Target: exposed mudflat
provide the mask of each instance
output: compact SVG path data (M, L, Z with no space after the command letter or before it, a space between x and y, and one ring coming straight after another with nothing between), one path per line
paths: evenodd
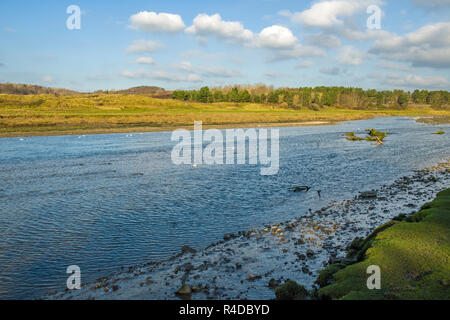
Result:
M355 237L365 237L377 227L402 213L409 214L418 210L425 203L433 199L438 192L450 186L449 160L435 167L424 170L417 170L410 176L399 179L390 185L385 185L377 190L361 190L362 194L356 195L353 199L337 202L332 202L320 210L307 212L304 216L272 226L263 226L259 229L247 231L225 236L223 241L214 243L199 252L185 246L180 254L165 261L140 265L128 268L92 283L84 284L81 290L58 292L43 299L176 299L180 298L201 299L274 299L273 289L269 287L269 282L272 278L281 282L289 278L296 281L309 289L313 287L319 271L335 258L345 257L345 249ZM184 283L193 287L193 294L183 297L177 296L176 292Z

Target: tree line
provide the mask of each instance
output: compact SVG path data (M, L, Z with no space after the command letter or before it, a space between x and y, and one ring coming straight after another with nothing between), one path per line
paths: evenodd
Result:
M80 93L71 90L46 87L36 85L20 84L6 83L0 83L0 94L28 95L48 94L67 95L75 95Z
M435 108L448 108L449 102L449 92L445 91L438 91L416 90L412 92L401 90L389 90L379 91L372 89L366 90L359 88L331 87L317 87L285 88L275 89L259 85L255 87L240 87L214 88L204 87L199 90L179 90L173 91L172 96L173 99L206 103L226 102L245 103L255 103L279 105L291 108L300 108L304 107L313 109L326 106L331 107L366 108L377 108L386 107L405 108L410 104L417 104L430 105Z

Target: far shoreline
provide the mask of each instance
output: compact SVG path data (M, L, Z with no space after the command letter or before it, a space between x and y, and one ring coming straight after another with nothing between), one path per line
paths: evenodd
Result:
M91 135L109 134L132 133L168 132L180 129L193 130L193 124L189 125L175 126L162 126L154 127L150 126L138 127L110 128L86 129L66 130L68 131L60 130L43 131L43 132L38 131L22 132L23 131L8 133L0 133L0 138L15 138L34 137L57 136ZM312 126L335 125L342 121L307 121L305 122L284 122L280 123L274 122L244 123L228 124L203 124L203 129L222 129L245 128L259 128L282 127L295 127ZM366 119L356 119L348 121L364 120L368 120Z
M374 115L362 118L343 120L310 121L298 122L261 122L239 123L217 124L203 124L203 129L222 129L245 128L262 128L285 127L301 127L312 126L337 125L343 122L350 121L370 120L376 118L403 117L413 119L420 123L432 125L445 124L449 124L449 118L436 116L394 115ZM87 135L115 134L163 132L168 132L180 129L193 130L193 123L192 125L170 126L144 126L134 127L112 128L95 128L68 130L31 131L27 132L22 131L7 133L0 133L0 139L5 138L47 137L50 136L64 136Z

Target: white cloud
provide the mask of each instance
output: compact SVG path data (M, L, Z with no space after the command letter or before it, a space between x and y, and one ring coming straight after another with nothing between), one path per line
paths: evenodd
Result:
M155 41L147 40L139 40L134 42L127 48L126 53L131 54L137 54L150 53L154 52L163 47L163 44L159 42Z
M175 68L179 70L184 71L191 72L193 70L193 66L192 66L191 62L187 61L183 61L183 62L176 64L175 63Z
M274 80L280 78L286 79L287 78L291 78L291 75L288 74L275 71L266 71L264 74L265 77Z
M270 78L274 79L279 77L280 75L280 73L273 71L266 71L264 74L264 76Z
M314 62L310 61L304 61L297 63L295 66L295 68L308 68L313 66L314 64Z
M136 59L136 63L139 64L151 64L149 65L155 64L155 62L153 58L149 57L140 57Z
M227 55L223 52L213 52L211 53L205 52L201 50L186 50L188 51L181 52L180 55L183 59L199 59L203 61L210 60L220 60L225 59Z
M446 88L450 85L449 81L445 78L440 76L426 76L424 77L410 74L405 76L401 76L396 74L392 74L387 76L386 82L392 85L404 87L409 88L422 88L431 89Z
M305 45L297 44L292 48L281 50L274 51L274 55L272 57L269 61L276 61L294 59L306 57L326 57L326 52L321 49L316 47Z
M310 27L330 27L344 24L343 18L349 17L357 13L365 11L369 5L377 5L382 3L378 0L332 0L330 1L323 1L315 3L308 9L304 11L291 14L291 19L295 22L301 23Z
M183 76L171 74L164 71L154 71L151 76L153 79L166 81L169 82L201 82L202 80L200 76L196 74L190 74L186 76Z
M292 12L289 10L280 10L279 12L278 10L278 15L285 17L291 18L292 16Z
M277 25L273 25L262 30L257 36L256 41L256 45L262 47L278 49L287 48L291 48L296 44L298 40L293 34L290 29L282 26Z
M264 28L260 33L256 34L250 30L244 28L241 22L235 21L224 21L219 14L210 15L204 14L200 14L193 20L193 25L185 29L186 33L197 36L197 40L201 41L201 43L207 43L207 36L212 36L229 41L229 42L238 43L251 47L277 49L282 49L291 48L299 41L293 34L291 30L286 27L278 25L274 25Z
M198 82L202 81L201 77L196 74L188 74L187 76L175 74L168 73L165 71L154 71L150 73L146 71L141 69L136 71L130 71L126 70L120 73L121 76L126 78L133 79L146 79L159 80L169 82Z
M320 72L324 74L331 75L335 76L340 74L341 73L341 69L338 67L322 67L324 68L320 68L319 71Z
M208 43L208 38L205 36L197 36L196 38L197 42L201 45L207 45Z
M366 57L366 55L353 47L349 46L344 46L340 51L337 57L338 62L342 64L352 66L356 66L361 65Z
M407 62L416 67L450 68L450 22L441 22L439 23L424 26L419 29L404 36L400 36L393 34L380 39L376 40L368 52L381 56L386 59Z
M209 77L228 78L243 77L243 74L238 70L234 70L222 67L216 66L208 66L202 65L194 67L191 62L185 61L180 63L172 65L177 69L184 72L188 72L192 74L200 74Z
M349 27L341 27L343 28L338 28L331 31L342 37L346 38L350 40L358 41L371 40L382 39L388 37L392 35L393 34L389 32L384 30L371 30L367 29L363 31L355 29L353 29Z
M50 84L54 83L54 79L50 76L44 76L42 79L43 82L49 84Z
M376 39L385 35L388 32L381 30L367 30L365 20L367 16L367 8L371 5L381 6L385 3L381 0L323 0L313 4L309 9L299 12L292 13L286 10L279 12L279 15L290 18L292 22L304 25L309 28L317 28L323 31L315 35L308 36L309 43L317 46L333 48L340 45L340 40L335 36L343 37L352 40L367 40ZM362 23L356 25L354 19L357 14L364 18Z
M203 81L201 77L199 75L195 74L189 74L186 79L186 81L191 82L199 82Z
M195 17L192 25L184 30L186 33L199 36L205 36L212 35L224 39L235 42L247 42L252 40L254 36L252 31L245 29L241 23L236 21L224 21L219 14L210 15L204 14L200 14Z
M125 70L121 72L120 75L126 78L133 79L151 78L151 74L144 70L132 71Z
M238 70L231 70L226 68L211 66L200 66L196 68L199 72L206 76L211 76L215 77L228 78L243 77L243 74Z
M325 48L335 48L341 46L341 40L337 37L334 35L327 34L320 32L320 33L312 35L305 35L306 42L311 45L312 45Z
M439 9L446 7L450 7L450 1L448 0L413 0L413 4L414 2L415 4L429 7Z
M377 65L377 67L390 70L394 70L410 72L414 72L416 69L412 67L401 63L388 61L380 61Z
M151 32L160 32L175 33L180 31L184 29L185 25L180 15L167 13L160 13L143 11L138 13L131 16L130 19L131 24L130 28L137 30Z
M87 76L86 79L90 80L91 81L108 81L112 79L112 77L108 74L106 74L102 72L95 73L97 74Z

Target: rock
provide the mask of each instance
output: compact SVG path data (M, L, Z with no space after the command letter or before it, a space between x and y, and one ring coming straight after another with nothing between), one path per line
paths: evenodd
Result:
M181 252L182 254L187 253L192 253L192 254L196 253L196 250L186 245L181 248Z
M306 255L308 257L313 257L314 255L314 251L310 249L308 249Z
M330 265L343 262L343 260L338 258L335 256L331 256L328 261L328 265Z
M192 292L197 293L195 292L200 292L202 290L202 286L200 285L196 286L193 286L192 288Z
M226 241L228 241L237 237L236 235L232 234L227 234L222 238ZM244 234L246 234L246 232L241 233Z
M297 253L294 253L297 255L297 259L300 260L305 260L306 258L307 257L303 254Z
M236 263L235 267L236 267L237 270L242 268L242 264L240 263Z
M360 192L360 198L364 199L371 198L376 198L377 196L377 192L375 191L368 191L366 192Z
M188 296L192 294L192 289L189 285L185 284L176 292L176 295L184 296Z
M276 299L279 300L304 300L308 297L308 292L305 287L298 285L295 281L287 280L286 283L279 287L275 290Z
M281 284L281 280L276 280L272 278L269 281L268 287L274 289L280 286Z
M288 223L285 229L287 230L291 230L295 228L297 226L293 223L289 223L289 225Z
M113 291L117 291L119 288L119 286L117 285L113 285L112 288Z
M244 236L246 237L250 237L253 232L251 229L250 231L244 232Z
M183 267L184 271L189 272L194 268L192 264L193 263L188 263L190 262L186 263L183 265Z
M254 281L258 279L260 279L263 277L260 275L255 275L257 276L251 275L245 280L252 281Z
M304 191L308 192L310 189L310 187L308 186L297 186L290 189L293 192L299 192Z

